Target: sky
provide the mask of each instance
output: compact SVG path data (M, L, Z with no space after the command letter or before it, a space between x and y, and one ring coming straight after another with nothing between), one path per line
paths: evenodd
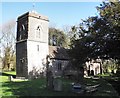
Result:
M85 19L91 16L94 16L98 14L97 9L96 11L96 6L98 6L100 5L102 1L98 1L100 2L93 0L94 1L89 0L89 2L85 0L83 0L80 2L75 2L77 1L78 0L74 0L75 1L74 3L73 0L71 0L67 0L67 2L61 2L58 0L59 2L56 2L53 0L50 2L48 2L48 0L45 2L39 2L39 0L36 2L32 2L35 0L3 0L5 1L1 0L3 2L0 2L0 29L2 25L10 21L10 20L14 20L17 21L17 17L20 16L25 13L34 9L36 11L39 13L48 17L50 22L50 26L54 26L59 29L63 29L66 26L71 26L79 24L81 21L81 19ZM33 3L36 6L33 8ZM1 38L1 34L0 32L0 36ZM16 31L15 34L16 36ZM0 47L1 49L1 45ZM64 0L61 0L62 1ZM22 1L24 2L21 2ZM83 2L84 1L86 2Z
M81 22L81 19L85 19L90 16L94 16L98 14L97 9L96 11L96 6L98 6L102 3L100 2L2 2L2 20L0 20L0 23L4 24L5 23L8 21L13 19L17 21L17 17L29 11L32 11L33 9L39 13L43 15L48 16L49 20L50 20L50 24L51 26L55 26L59 28L62 28L67 25L70 26L78 24ZM33 6L34 4L34 8Z

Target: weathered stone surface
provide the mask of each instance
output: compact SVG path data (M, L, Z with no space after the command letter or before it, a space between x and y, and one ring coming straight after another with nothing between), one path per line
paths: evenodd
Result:
M18 17L17 26L17 34L16 51L16 62L17 76L19 77L23 77L23 76L27 78L33 79L35 78L39 78L41 74L42 76L44 71L45 73L45 59L48 54L48 29L49 21L47 17L34 12L28 12Z
M62 80L59 78L54 78L54 91L62 91Z
M27 62L28 62L27 55L27 41L22 42L16 43L16 73L19 78L19 76L22 77L28 77L28 73L27 75L28 71L28 69Z

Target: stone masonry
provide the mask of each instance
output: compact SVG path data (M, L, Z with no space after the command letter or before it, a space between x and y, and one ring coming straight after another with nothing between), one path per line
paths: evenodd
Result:
M48 29L49 21L47 17L39 14L36 12L28 12L24 14L23 15L18 17L17 24L17 34L16 51L16 65L17 77L34 78L36 78L40 76L44 72L45 68L45 63L46 55L48 55L49 48L48 47Z

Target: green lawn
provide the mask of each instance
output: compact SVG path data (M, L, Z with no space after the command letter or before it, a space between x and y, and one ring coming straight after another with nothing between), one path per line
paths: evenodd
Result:
M6 74L10 74L8 75L12 74L10 75L16 75L16 72L14 71L9 71L7 72L3 72Z
M2 76L0 76L0 81L2 84L2 91L0 91L0 95L5 96L77 96L81 94L76 94L71 91L71 83L74 81L67 79L62 79L63 87L63 91L59 92L57 92L50 90L46 89L45 83L46 85L46 80L44 78L40 79L38 79L30 81L25 81L9 82L8 80L8 76L4 76L7 75L11 74L15 75L15 72L4 72L6 73ZM84 80L86 85L91 85L100 84L99 88L98 86L98 91L95 92L90 94L88 93L83 94L83 95L88 96L109 96L109 98L112 98L116 96L117 97L118 95L116 91L114 89L109 83L102 79L86 79Z

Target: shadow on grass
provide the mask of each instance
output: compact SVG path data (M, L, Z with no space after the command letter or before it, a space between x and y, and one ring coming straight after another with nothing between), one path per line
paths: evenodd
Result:
M89 78L91 79L86 79L86 85L91 86L92 85L101 84L99 85L101 86L97 87L97 91L93 93L89 93L86 95L90 95L93 94L95 96L99 96L103 97L101 96L112 98L119 98L119 95L118 94L112 86L112 85L103 79L104 78L95 79Z
M16 82L9 82L3 83L3 87L7 87L11 89L7 89L3 91L5 92L2 93L11 92L14 94L12 95L19 96L77 96L76 94L72 93L71 94L69 83L68 85L64 85L66 86L62 88L65 88L62 90L64 91L58 92L52 90L48 90L46 87L46 82L45 78L41 78L43 79L38 79L30 81Z
M29 81L15 82L6 82L2 84L3 87L7 87L11 89L4 90L4 92L2 93L11 92L13 93L13 95L26 96L33 96L37 95L35 96L43 94L45 89L45 80L43 79L39 80Z
M9 73L0 72L0 76L13 76L13 78L17 78L15 77L17 76Z
M68 79L62 79L63 83L63 91L59 92L56 92L52 90L48 90L46 87L46 79L44 78L40 78L42 79L37 79L29 81L21 81L17 82L19 81L13 82L3 82L2 85L3 92L3 96L10 96L10 94L13 96L81 96L81 95L82 94L77 94L72 92L72 88L71 83L74 82ZM113 98L114 95L114 97L114 98L118 98L119 97L115 97L116 96L116 94L108 82L104 81L101 79L85 79L84 81L86 85L93 85L100 84L100 86L96 92L86 94L86 93L82 95L83 96L108 96L108 98ZM5 74L4 75L8 76L11 74Z
M106 79L106 81L110 83L114 88L115 90L116 88L117 93L118 91L119 97L120 95L120 80L119 79L115 80L117 79Z
M3 81L2 84L2 95L5 96L12 96L10 95L15 96L65 96L65 95L67 96L76 95L72 93L73 94L69 94L71 93L69 92L71 88L70 85L71 84L67 82L69 81L65 81L63 85L64 85L63 87L63 91L59 92L56 92L52 90L48 90L46 87L46 79L44 78L40 78L42 79L37 79L29 81L22 81L10 82L7 80L8 81ZM6 77L11 76L15 76L15 75L8 73L10 74L5 73L1 73L2 75L2 76Z

